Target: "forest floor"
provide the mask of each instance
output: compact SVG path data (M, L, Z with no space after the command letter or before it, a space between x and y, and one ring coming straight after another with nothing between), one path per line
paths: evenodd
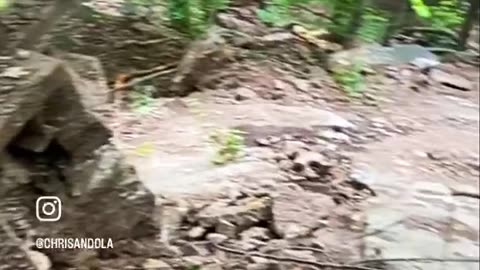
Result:
M444 262L449 259L476 258L479 253L479 205L477 199L452 196L451 189L479 194L479 109L479 69L465 64L442 64L435 69L459 76L472 86L463 91L441 83L431 75L418 78L420 71L409 65L374 67L365 77L367 81L359 98L349 98L322 68L305 63L309 72L288 69L275 58L252 59L247 57L240 61L234 60L225 67L208 73L215 83L183 97L162 97L150 100L147 110L138 111L118 106L107 122L114 132L116 143L135 167L140 178L158 198L162 207L162 229L161 242L188 237L199 249L181 252L186 256L209 257L201 249L202 241L211 240L217 232L231 238L231 245L244 253L239 260L247 259L249 265L266 265L264 261L250 252L264 251L283 240L289 245L303 246L301 251L279 245L286 252L282 255L308 261L314 260L362 265L357 260L398 258L395 269L478 269L478 262ZM139 45L133 50L122 48L141 38L135 35L133 40L119 30L103 41L101 35L88 34L88 40L71 51L99 57L106 68L108 80L115 80L114 66L119 72L129 69L150 68L178 58L178 54L157 48L152 52ZM240 146L240 158L217 166L211 162L221 146L212 142L211 135L220 130L226 131L241 130L246 144ZM251 198L273 200L265 216L258 217L256 222L246 222L243 213L252 210L261 213L264 205L249 202ZM420 263L408 258L437 258L437 262ZM180 48L182 43L172 39L168 48ZM84 27L77 35L87 35L94 27ZM137 261L117 263L126 270L126 265L138 265ZM285 269L308 269L286 264ZM216 251L215 255L222 261L227 256ZM162 265L157 257L147 262ZM169 269L148 267L142 261L143 269ZM105 264L115 270L111 261L106 260ZM222 269L236 269L233 265Z

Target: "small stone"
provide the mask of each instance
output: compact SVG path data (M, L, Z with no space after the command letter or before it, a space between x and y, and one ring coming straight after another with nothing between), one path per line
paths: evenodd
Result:
M270 232L268 229L261 227L253 227L245 231L243 231L240 235L242 240L254 239L258 240L265 241L269 240L271 237Z
M331 130L327 130L319 134L320 137L325 139L335 141L333 142L345 143L349 143L351 142L350 137L346 134L339 132L338 132Z
M185 241L183 240L179 240L174 243L178 246L182 253L182 256L206 256L210 253L206 247L194 244L195 243Z
M236 238L237 231L237 227L232 223L223 219L221 219L216 226L215 232L228 236L230 238Z
M282 253L287 257L289 257L297 259L311 261L315 261L316 259L313 253L313 251L305 250L292 250L287 249L282 251Z
M206 237L208 241L209 241L216 244L220 244L224 242L228 239L228 236L218 233L208 233Z
M260 146L269 146L271 145L270 141L266 138L259 138L255 140L256 144Z
M280 80L274 80L274 89L277 90L282 90L286 88L286 83L284 81Z
M0 78L1 77L12 79L20 79L20 78L29 74L28 70L27 72L23 67L9 67L5 69L3 73L0 74Z
M27 254L31 262L35 265L37 270L50 270L52 266L52 264L48 256L40 252L31 250L29 250L28 249Z
M246 269L249 270L267 270L272 269L270 264L268 263L256 263L252 264L248 264Z
M271 136L267 137L267 138L270 143L271 144L275 144L280 142L281 140L281 138L276 136Z
M293 166L293 162L290 160L281 160L278 165L279 165L279 168L283 171L287 171L287 172L291 170Z
M16 56L20 59L25 60L29 58L30 58L31 54L31 52L27 50L20 49L16 51Z
M310 85L309 81L300 79L293 79L292 82L298 90L302 91L303 92L308 92L310 89Z
M142 266L144 270L170 270L173 268L162 260L149 258L144 262Z
M420 57L421 58L416 58L409 63L423 71L424 70L440 65L440 62L434 59L432 59Z
M237 89L235 92L235 98L237 101L241 101L246 100L253 99L257 97L257 94L252 90L245 87L244 87Z
M304 143L300 141L285 141L284 143L283 150L287 157L291 159L295 159L301 151L304 151L309 149L309 147Z
M189 230L188 235L189 238L192 239L200 239L205 235L206 229L200 226L198 226Z

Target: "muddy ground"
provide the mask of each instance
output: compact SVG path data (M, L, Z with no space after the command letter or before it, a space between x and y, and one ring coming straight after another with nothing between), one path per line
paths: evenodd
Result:
M479 193L479 69L465 64L442 64L438 69L460 76L472 84L470 88L461 90L440 83L431 76L417 77L420 71L410 65L373 68L366 77L368 81L360 98L349 98L322 67L305 63L303 69L266 57L255 58L250 56L232 60L227 66L207 74L212 81L187 97L161 97L150 102L148 110L140 112L117 105L106 118L106 122L114 132L117 144L135 167L141 179L158 197L161 232L156 239L121 244L119 254L101 256L97 265L101 269L168 269L189 266L202 266L194 269L440 269L478 269L479 263L460 259L477 257L479 253L479 208L477 199L452 196L451 189ZM149 68L171 62L186 50L183 41L167 38L176 51L148 50L137 44L134 50L123 49L129 42L140 40L139 35L132 37L132 29L146 24L123 25L122 34L114 29L110 40L88 32L95 27L77 29L78 44L72 46L74 52L89 54L101 58L110 82L120 73ZM220 129L237 129L244 132L245 142L240 159L221 165L211 164L217 148L209 136ZM407 258L437 258L437 262L420 263ZM395 262L378 263L389 258L401 259ZM153 34L145 40L166 38ZM339 263L354 265L358 268L347 268ZM450 262L441 261L454 258L460 261ZM208 243L223 243L212 248ZM180 253L183 262L175 261ZM159 88L161 80L152 82Z

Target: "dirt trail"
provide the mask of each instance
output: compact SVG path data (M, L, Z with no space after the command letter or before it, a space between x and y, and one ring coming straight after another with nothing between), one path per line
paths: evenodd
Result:
M282 175L277 168L267 161L269 153L257 147L248 147L246 156L238 162L219 167L211 165L210 160L215 150L208 141L208 134L218 128L233 128L243 125L257 126L257 133L265 132L266 126L276 126L281 130L287 128L298 128L318 138L322 127L332 128L337 127L352 128L354 122L358 125L354 130L360 133L366 122L380 135L373 143L361 143L363 151L351 151L354 173L376 191L378 196L370 200L366 210L366 234L374 234L365 238L363 257L374 256L380 250L384 257L451 257L460 256L475 257L479 251L479 212L478 201L450 196L450 187L478 193L479 119L478 84L473 91L465 92L447 88L431 88L416 92L393 83L377 84L377 106L328 104L336 109L281 105L277 102L254 98L238 102L215 97L214 92L206 92L182 99L167 99L158 101L155 117L141 117L131 122L143 126L144 134L136 138L128 140L128 144L138 147L147 142L152 142L154 146L149 154L142 156L129 152L129 158L136 166L140 176L155 193L177 195L188 193L214 193L223 189L235 189L249 182L258 183L283 181ZM462 264L431 263L418 265L422 269L478 269L478 264L466 263ZM404 269L410 269L410 263L396 263Z

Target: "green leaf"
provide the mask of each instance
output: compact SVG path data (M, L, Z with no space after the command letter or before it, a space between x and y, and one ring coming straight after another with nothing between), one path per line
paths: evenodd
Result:
M426 6L415 6L411 7L413 8L417 15L423 18L431 18L432 15L429 8Z
M9 6L9 1L7 0L0 0L0 11L4 10L5 9Z

